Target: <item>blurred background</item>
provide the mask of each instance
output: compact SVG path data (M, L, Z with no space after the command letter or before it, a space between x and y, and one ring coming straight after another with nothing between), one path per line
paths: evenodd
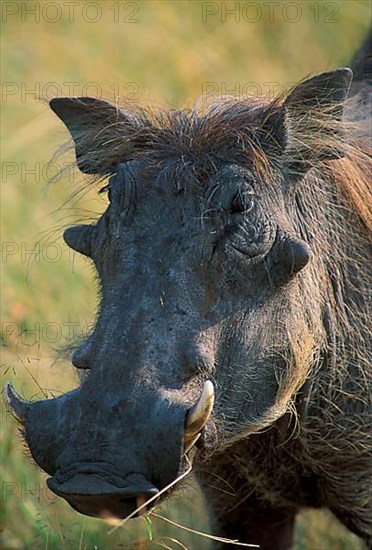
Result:
M308 75L347 64L360 43L371 21L371 2L362 0L277 2L122 1L83 2L85 1L44 2L2 1L2 199L1 203L2 243L2 355L1 366L2 384L9 378L23 396L33 399L56 395L77 385L76 377L62 350L76 338L82 338L93 322L97 304L96 288L90 264L68 250L61 240L62 231L69 224L96 218L105 207L105 199L97 194L97 189L67 164L69 159L53 158L54 153L67 138L67 132L46 104L54 96L89 95L115 101L144 103L159 107L191 106L194 100L206 93L244 97L252 94L272 97L289 85ZM159 519L153 519L151 527L141 518L115 530L105 522L81 516L47 490L44 473L38 471L24 449L16 423L3 407L1 441L2 492L1 503L1 548L6 549L48 549L185 548L196 550L209 548L209 541ZM359 550L363 545L326 512L305 512L298 518L295 549L310 550ZM201 496L190 480L178 495L160 509L159 514L182 526L209 532Z

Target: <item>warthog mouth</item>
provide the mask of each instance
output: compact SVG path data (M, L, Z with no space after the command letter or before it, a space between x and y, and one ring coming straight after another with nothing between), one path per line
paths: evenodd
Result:
M132 473L123 478L113 474L100 463L81 463L63 473L59 471L52 477L47 480L47 484L50 490L67 501L76 511L89 516L102 518L111 517L123 519L130 515L136 516L147 511L142 506L145 502L158 494L158 489L141 473ZM153 506L158 500L153 498L148 506ZM141 506L141 511L134 513Z

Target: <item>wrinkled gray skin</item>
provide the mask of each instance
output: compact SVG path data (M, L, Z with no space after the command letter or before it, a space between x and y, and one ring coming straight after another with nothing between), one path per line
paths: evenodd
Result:
M318 402L310 387L317 386L315 373L327 368L325 356L314 358L324 338L324 306L321 284L314 284L318 268L309 236L299 221L302 214L300 203L293 200L293 187L300 185L310 166L305 154L291 164L283 160L291 138L288 122L290 115L313 98L331 108L347 96L352 72L344 68L305 82L290 95L258 145L272 164L269 171L257 171L249 158L242 162L225 154L208 153L209 169L197 172L189 158L172 171L169 167L177 161L170 153L157 161L151 155L156 146L148 144L145 153L112 162L108 209L94 226L77 226L64 232L68 245L93 259L101 285L101 306L93 334L74 352L73 365L90 371L78 389L55 399L27 405L12 405L25 420L25 437L36 462L50 475L48 486L81 513L96 516L111 514L124 518L135 509L137 496L152 497L187 468L182 450L186 413L199 397L204 380L213 380L217 403L199 441L189 454L209 504L213 533L277 550L290 548L295 514L302 506L329 506L347 526L368 542L370 532L357 495L348 497L348 512L338 506L345 498L342 479L344 465L327 475L328 463L321 464L320 453L311 455L312 425L305 420L317 415ZM103 162L85 151L79 134L89 126L88 114L93 120L111 108L103 102L85 98L79 99L54 99L51 105L74 137L80 169L93 175L108 173ZM337 160L343 154L335 148L319 153L319 160ZM315 448L321 449L330 427L316 429ZM105 156L105 143L97 144L97 155ZM332 484L336 476L341 480L336 489ZM340 109L332 115L340 122ZM308 427L307 437L298 426Z

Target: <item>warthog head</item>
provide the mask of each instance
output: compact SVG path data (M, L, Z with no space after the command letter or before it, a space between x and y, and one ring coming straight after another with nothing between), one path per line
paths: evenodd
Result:
M26 441L36 462L49 474L48 487L82 513L94 516L108 514L123 518L167 486L186 470L186 456L202 458L272 424L287 411L306 378L316 345L323 337L319 322L321 315L321 271L321 265L311 252L313 236L306 231L310 209L301 195L304 175L323 161L342 157L340 136L341 104L347 93L352 71L343 68L308 80L295 87L284 101L265 102L252 100L218 102L203 110L177 111L152 115L141 109L131 113L94 98L56 98L50 105L69 130L75 143L78 164L82 172L107 177L108 208L95 224L68 228L63 236L70 247L93 260L100 281L101 295L99 314L92 334L73 354L73 365L88 372L79 388L57 398L31 403L21 400L9 384L5 395L15 415L24 424Z

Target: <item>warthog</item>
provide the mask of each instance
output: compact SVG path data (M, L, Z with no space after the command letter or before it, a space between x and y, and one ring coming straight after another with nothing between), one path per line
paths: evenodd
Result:
M93 332L74 352L71 363L87 372L78 388L54 399L26 402L7 384L5 398L24 428L26 441L37 464L50 475L48 487L83 515L123 517L143 513L169 493L165 489L192 464L209 506L213 534L275 550L291 547L295 515L303 507L327 507L353 532L371 543L371 453L368 408L368 239L372 219L369 212L368 118L370 97L367 82L369 67L361 51L352 68L339 68L302 81L284 97L271 101L249 99L207 101L190 110L151 113L142 107L128 111L94 98L55 98L50 105L72 134L79 169L100 179L107 177L108 208L95 224L71 227L63 233L67 245L93 260L101 286L100 309Z

